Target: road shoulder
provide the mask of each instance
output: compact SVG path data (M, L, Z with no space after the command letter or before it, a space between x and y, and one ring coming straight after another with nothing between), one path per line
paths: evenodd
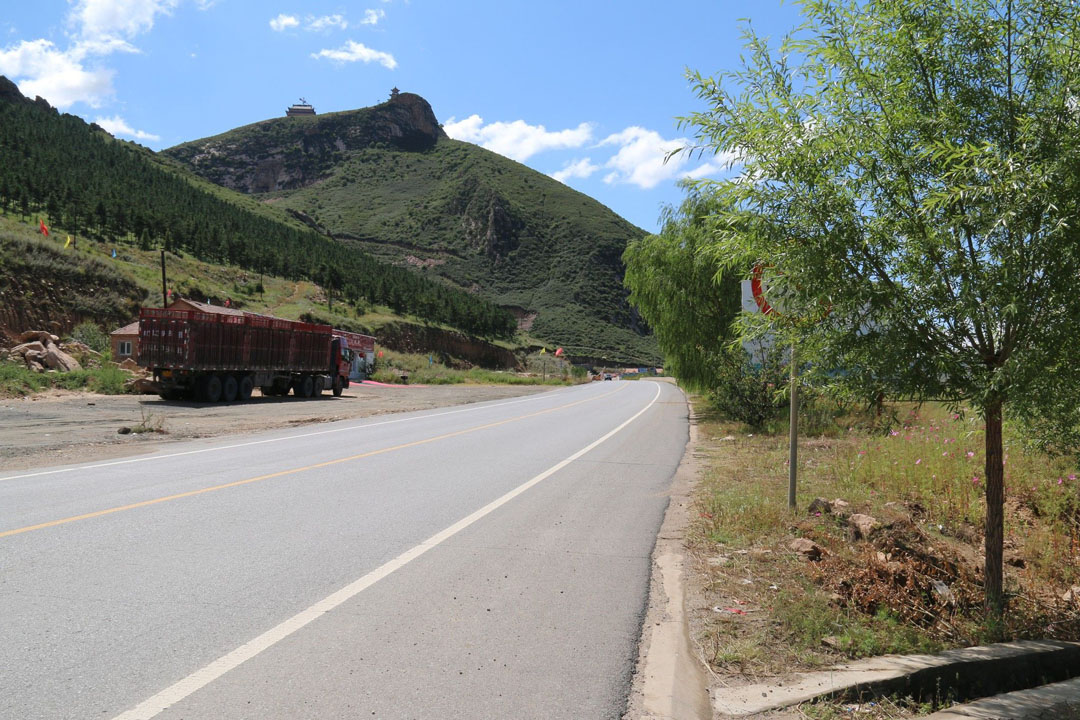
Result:
M639 646L639 654L624 720L657 720L671 718L682 720L706 719L712 717L706 670L691 639L685 602L686 570L689 559L686 549L686 532L693 503L693 491L702 468L697 456L697 427L691 410L687 446L671 486L669 503L653 552L649 599Z

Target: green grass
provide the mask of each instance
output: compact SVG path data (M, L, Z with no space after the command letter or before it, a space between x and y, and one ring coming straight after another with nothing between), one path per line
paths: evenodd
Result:
M8 360L0 360L0 397L16 397L25 396L51 388L70 390L86 390L96 393L109 395L126 394L124 383L131 378L130 374L112 365L63 373L39 373L29 370L22 363Z

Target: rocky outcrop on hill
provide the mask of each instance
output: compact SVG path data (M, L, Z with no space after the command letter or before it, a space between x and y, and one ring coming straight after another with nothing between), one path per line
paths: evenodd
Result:
M321 115L278 118L265 121L217 136L183 144L162 152L192 167L197 173L218 184L244 193L262 193L306 187L328 176L346 154L372 146L391 146L404 151L421 151L429 149L446 136L428 102L422 96L401 92L385 103L369 108Z
M457 203L456 212L460 214L462 231L467 241L472 248L479 250L492 259L504 258L519 246L518 236L523 226L522 221L514 216L505 199L497 193L486 188L480 188L473 182L463 185Z

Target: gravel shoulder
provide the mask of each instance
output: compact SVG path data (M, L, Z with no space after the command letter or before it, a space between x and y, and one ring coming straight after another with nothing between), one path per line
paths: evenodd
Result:
M230 405L167 401L154 396L111 396L69 391L51 391L24 398L0 399L0 472L106 459L150 452L164 445L189 439L258 432L263 430L468 404L532 394L552 389L544 386L460 385L387 387L355 384L338 397L327 394L320 398L307 400L288 397L262 397L257 391L250 401ZM121 427L135 432L120 434Z

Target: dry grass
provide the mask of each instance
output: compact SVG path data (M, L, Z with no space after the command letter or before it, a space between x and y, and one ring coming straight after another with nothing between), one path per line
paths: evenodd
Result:
M787 510L787 427L779 434L752 434L744 427L715 418L698 405L701 447L708 469L700 486L690 543L704 587L703 610L696 615L696 638L714 670L740 683L833 663L844 658L890 653L924 652L1006 637L1051 637L1080 640L1080 605L1066 603L1060 596L1080 579L1080 486L1075 469L1062 461L1024 452L1011 432L1006 439L1007 526L1006 555L1010 611L1004 627L988 624L982 610L983 430L977 418L956 416L940 406L898 406L888 420L849 418L819 427L821 434L800 440L799 510ZM871 514L879 523L868 539L854 540L847 519L851 513ZM822 560L812 563L788 548L795 537L807 537L826 550ZM850 504L845 510L807 512L813 498L842 499Z

